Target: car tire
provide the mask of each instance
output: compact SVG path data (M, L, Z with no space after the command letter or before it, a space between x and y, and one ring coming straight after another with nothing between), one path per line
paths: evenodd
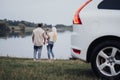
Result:
M101 43L98 44L94 49L92 53L91 62L91 66L95 74L100 78L107 80L112 80L116 79L116 80L120 79L120 42L115 40L111 40L109 41L105 41Z

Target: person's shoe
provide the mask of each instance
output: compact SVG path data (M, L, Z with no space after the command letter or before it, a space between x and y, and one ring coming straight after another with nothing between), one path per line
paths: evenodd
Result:
M56 60L56 58L53 58L53 60Z
M36 61L36 59L33 59L33 61Z

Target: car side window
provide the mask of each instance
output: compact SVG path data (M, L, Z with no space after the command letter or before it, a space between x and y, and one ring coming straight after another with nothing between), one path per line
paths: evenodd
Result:
M98 5L98 9L105 9L116 10L120 10L120 0L104 0Z

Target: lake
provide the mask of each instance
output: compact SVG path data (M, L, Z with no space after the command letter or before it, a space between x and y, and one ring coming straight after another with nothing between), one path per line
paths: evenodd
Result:
M33 44L31 38L31 36L32 38L31 33L27 33L26 35L14 33L10 34L9 35L9 36L4 37L0 37L0 56L16 57L23 58L33 58ZM71 56L70 47L70 43L71 37L70 39L71 33L70 31L66 31L64 32L59 33L61 32L59 32L57 37L57 41L54 46L53 51L56 59L69 59ZM42 59L46 59L48 58L47 53L46 45L44 45L43 48L41 56Z

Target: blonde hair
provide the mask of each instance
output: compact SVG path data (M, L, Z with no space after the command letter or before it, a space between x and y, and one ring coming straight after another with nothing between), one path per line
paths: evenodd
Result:
M56 42L57 38L57 31L56 27L52 27L53 37L53 41Z

